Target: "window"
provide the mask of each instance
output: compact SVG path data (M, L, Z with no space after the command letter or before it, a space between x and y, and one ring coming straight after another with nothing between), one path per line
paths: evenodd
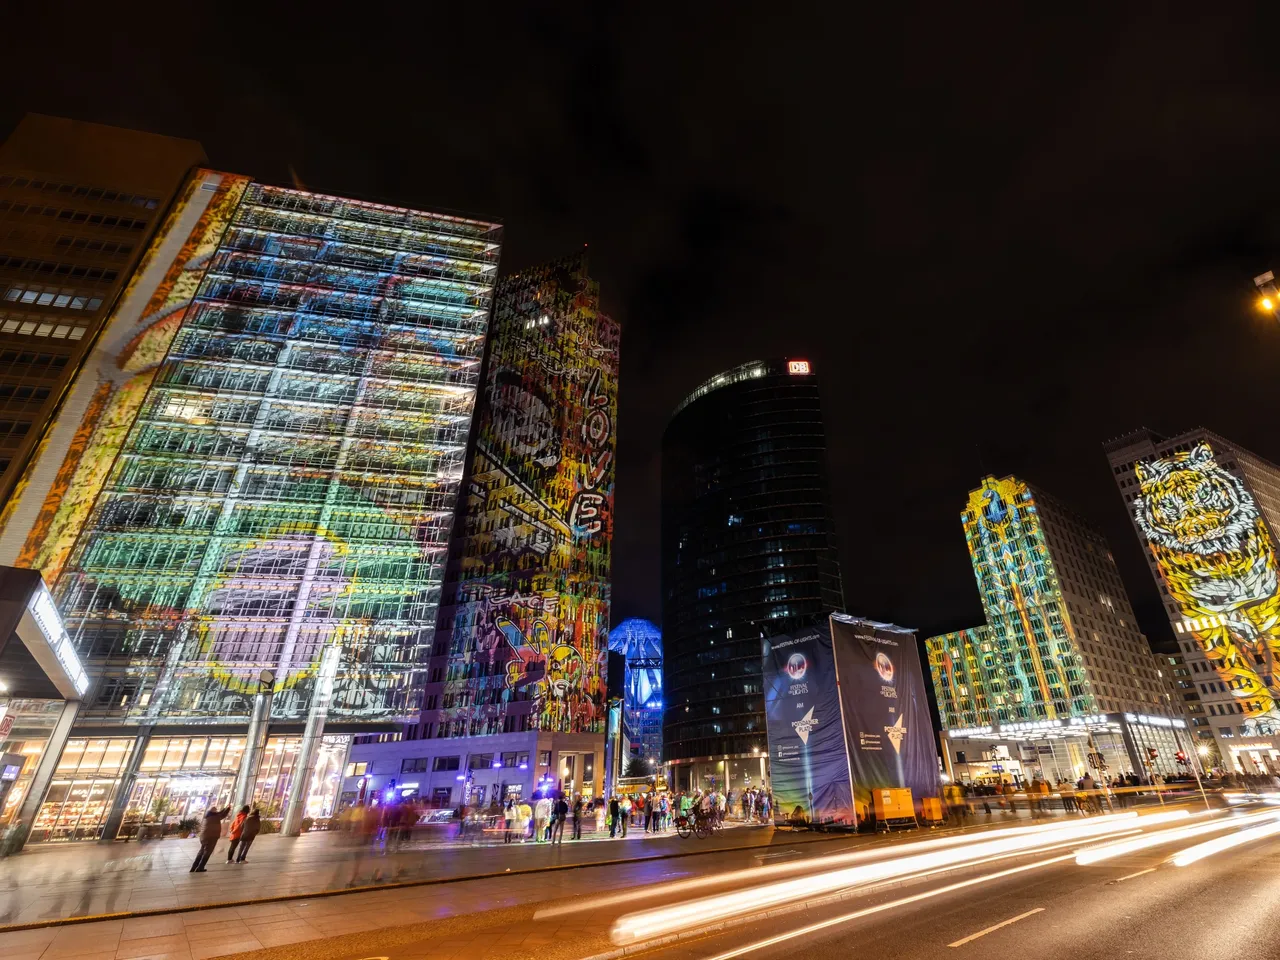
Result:
M539 766L550 766L551 762L551 751L539 751Z
M490 769L493 765L493 753L487 753L483 754L474 754L469 757L468 767L469 771Z
M402 760L401 769L401 773L411 773L426 772L428 769L428 758L410 758Z
M365 776L368 766L367 762L351 762L347 764L345 775L349 777L354 776Z
M450 757L435 757L432 767L432 771L457 771L460 767L460 757L456 756Z
M9 302L66 309L97 311L103 303L102 298L90 296L72 289L25 284L11 285L5 290L4 299Z

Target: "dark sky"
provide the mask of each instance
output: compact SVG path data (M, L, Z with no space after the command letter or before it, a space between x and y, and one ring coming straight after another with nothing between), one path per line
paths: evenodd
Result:
M1234 4L1186 7L1177 16L1124 4L1030 15L1009 4L987 15L970 5L849 4L838 18L781 3L629 5L558 2L541 14L499 4L428 4L388 18L325 15L321 6L162 5L153 16L108 5L30 4L6 16L7 47L0 64L0 134L27 109L199 139L216 167L287 183L291 165L312 189L498 217L507 225L504 270L559 256L588 241L606 308L624 324L613 618L658 617L658 444L669 411L697 382L730 365L775 354L810 358L821 372L846 590L851 612L930 630L978 623L981 615L958 515L982 472L1017 473L1060 495L1107 530L1145 627L1158 638L1168 631L1099 444L1140 424L1173 432L1203 424L1274 460L1280 328L1252 309L1251 276L1280 262L1276 219L1280 33Z

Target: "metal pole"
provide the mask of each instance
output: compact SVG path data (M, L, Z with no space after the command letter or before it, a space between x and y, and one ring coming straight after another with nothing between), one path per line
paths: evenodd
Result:
M121 775L116 794L104 826L103 833L98 842L102 844L113 843L119 832L137 776L140 764L150 739L152 728L149 724L140 727L136 736L133 751L125 768Z
M274 671L264 670L260 676L259 691L255 698L245 745L232 796L232 809L237 809L251 800L268 733L270 716L274 693Z
M1199 768L1198 758L1193 747L1191 751L1187 751L1191 760L1191 767L1196 779L1197 785L1202 795L1207 810L1211 809L1201 778ZM1178 734L1178 728L1172 727L1175 741L1179 750L1184 750L1181 740Z
M8 847L7 853L15 853L21 849L29 836L39 810L46 796L55 771L64 750L81 703L77 700L65 702L39 760L29 788L14 822L21 825L21 831Z
M315 770L317 750L322 739L324 727L331 701L337 671L342 649L341 644L333 643L326 647L322 655L310 711L292 777L287 805L281 828L281 835L295 837L300 834L302 817L311 781Z

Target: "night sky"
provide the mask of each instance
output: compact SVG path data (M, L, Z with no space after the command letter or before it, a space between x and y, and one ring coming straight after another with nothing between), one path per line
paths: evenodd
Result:
M1253 308L1251 276L1280 263L1277 94L1280 33L1231 5L1187 7L1177 16L1120 5L1029 16L1010 5L988 15L964 5L847 5L842 20L783 4L622 5L560 2L541 14L499 4L433 4L375 21L376 3L330 18L317 6L164 5L151 15L110 5L29 4L5 17L6 53L0 60L0 136L29 110L199 139L215 167L287 184L291 167L310 189L497 218L506 224L505 272L589 246L605 307L623 324L613 619L660 616L658 518L659 441L669 412L699 381L733 364L774 355L809 358L822 376L834 503L849 611L930 631L977 624L982 616L958 515L983 472L1016 473L1063 498L1107 531L1144 627L1155 640L1169 634L1100 443L1141 425L1172 433L1200 424L1280 461L1274 428L1280 328Z

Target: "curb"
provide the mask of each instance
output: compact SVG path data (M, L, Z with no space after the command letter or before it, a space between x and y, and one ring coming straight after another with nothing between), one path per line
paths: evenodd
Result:
M340 896L349 894L466 882L549 872L618 865L775 847L780 844L770 842L712 849L684 851L570 864L561 864L496 871L458 876L375 884L305 893L294 893L248 899L213 902L201 904L31 921L0 926L0 934L121 919L128 919L198 912L224 908ZM786 841L795 844L809 844L848 839L850 835L826 835Z

